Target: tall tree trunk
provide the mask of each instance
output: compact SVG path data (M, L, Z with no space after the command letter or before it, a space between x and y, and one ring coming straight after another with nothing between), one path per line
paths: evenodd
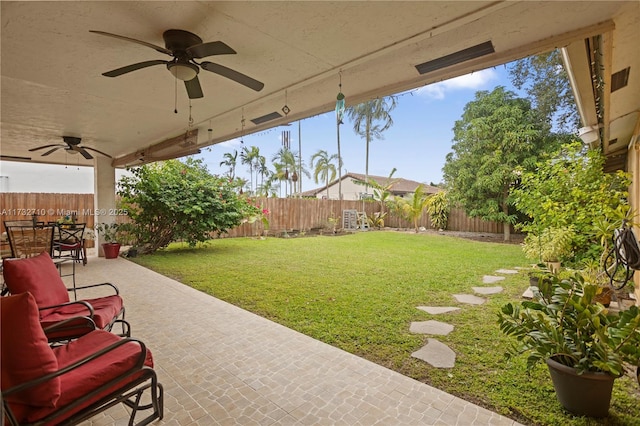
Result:
M326 196L327 200L328 200L330 196L329 193L329 184L328 175L327 173L327 177L325 181L326 185L326 189L327 193Z
M503 223L503 227L504 241L510 241L510 224L507 220ZM505 198L502 204L502 210L506 217L508 217L508 205L505 196Z

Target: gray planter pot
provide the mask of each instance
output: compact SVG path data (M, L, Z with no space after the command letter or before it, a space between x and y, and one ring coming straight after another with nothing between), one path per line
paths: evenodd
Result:
M613 384L616 377L606 373L596 372L588 372L578 375L575 369L559 363L551 359L547 359L546 362L548 366L556 393L557 399L566 410L575 415L598 418L607 417L612 393Z

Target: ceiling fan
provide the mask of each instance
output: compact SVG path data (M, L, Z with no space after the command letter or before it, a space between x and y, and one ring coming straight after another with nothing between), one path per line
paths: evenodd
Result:
M146 46L174 58L170 60L153 60L136 63L101 74L108 77L116 77L133 71L152 66L164 64L174 77L184 81L189 99L202 98L203 94L198 78L200 68L217 74L232 80L256 91L260 91L264 87L263 83L239 72L221 65L206 61L199 63L194 60L210 56L219 55L236 54L236 51L221 41L216 41L203 43L200 37L190 32L182 30L171 29L163 32L163 38L165 42L165 48L140 40L101 31L89 30L94 33L116 38Z
M93 151L109 158L113 158L111 156L103 152L93 148L80 146L81 138L68 136L62 136L63 140L66 144L54 144L46 145L35 148L29 149L30 153L35 151L47 148L52 148L41 155L43 156L47 156L60 149L63 148L67 153L74 154L80 153L84 158L89 159L89 160L94 158L87 150Z

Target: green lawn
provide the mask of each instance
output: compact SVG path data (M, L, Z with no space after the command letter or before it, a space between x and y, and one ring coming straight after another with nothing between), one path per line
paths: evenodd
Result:
M154 255L133 259L138 263L202 291L308 335L527 424L554 425L625 425L640 424L640 393L637 383L626 377L616 380L609 418L602 421L574 418L566 414L556 400L547 368L542 366L527 377L524 359L507 362L503 359L504 348L512 341L500 334L496 321L499 306L509 301L517 300L529 284L525 273L509 276L498 284L505 288L504 293L488 296L488 302L480 306L462 305L453 298L453 294L472 293L472 286L482 286L482 276L494 273L495 269L529 265L519 246L472 241L438 235L391 232L365 232L344 236L261 240L245 238L214 240L208 246L192 249L178 243ZM410 322L434 319L452 324L456 328L447 336L435 336L456 351L457 359L454 369L436 369L409 355L425 344L428 336L409 334ZM462 310L440 315L431 315L415 308L421 306L460 306Z

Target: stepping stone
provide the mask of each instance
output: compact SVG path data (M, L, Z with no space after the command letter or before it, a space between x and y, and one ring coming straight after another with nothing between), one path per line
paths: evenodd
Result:
M485 284L489 284L498 282L503 280L506 278L503 276L494 276L487 275L483 276L483 283Z
M480 305L486 302L486 299L484 298L473 295L465 294L454 294L453 297L455 297L459 302L464 303L476 305Z
M433 320L427 320L429 321L416 322L412 322L410 326L410 332L413 333L425 334L440 335L448 335L454 328L454 326L449 324Z
M518 272L517 270L511 269L500 269L495 271L496 273L505 274L517 274Z
M424 361L437 368L453 368L455 363L456 355L448 346L435 339L429 338L426 345L411 355L414 357Z
M472 287L475 293L476 293L484 295L488 295L500 293L504 290L503 287L499 286L494 286L496 287Z
M532 287L528 287L528 288L522 295L523 298L528 299L533 299L534 295L533 292Z
M419 306L416 308L424 311L430 314L440 314L458 310L461 308L457 307L435 307Z

